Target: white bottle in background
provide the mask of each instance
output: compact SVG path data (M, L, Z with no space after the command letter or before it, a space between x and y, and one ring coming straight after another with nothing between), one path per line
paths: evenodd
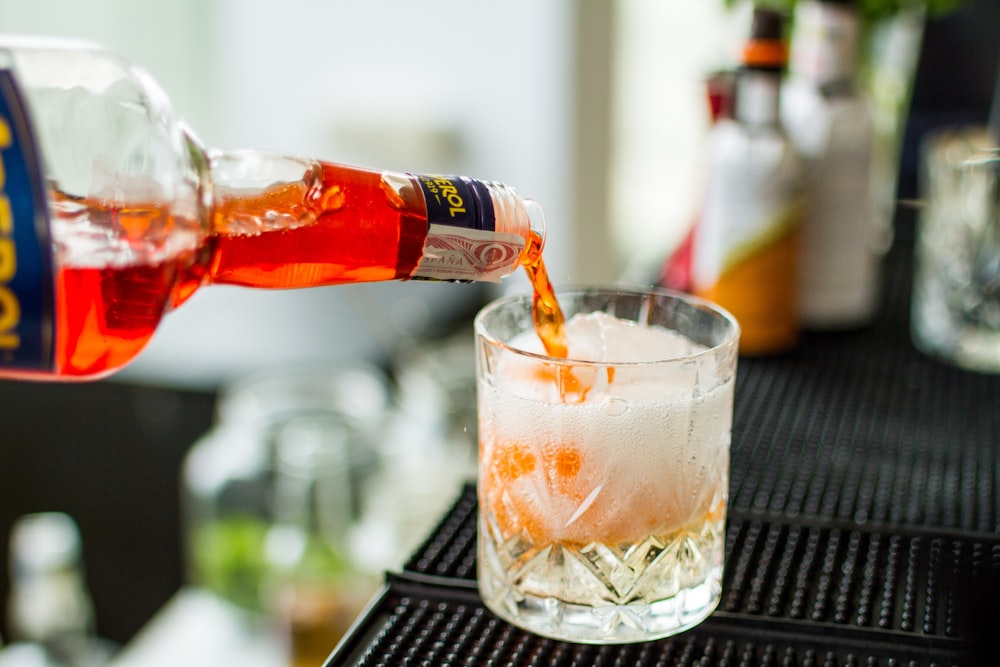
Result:
M0 656L0 667L11 665L35 665L49 667L102 667L110 662L114 648L112 644L95 636L93 603L83 575L80 532L72 517L58 511L24 515L14 524L10 539L11 584L7 617L11 642Z
M788 74L782 94L782 122L791 140L807 164L810 205L802 229L799 290L799 314L804 328L815 330L845 329L864 325L871 320L878 305L880 279L878 237L882 227L878 224L873 171L874 125L869 101L858 91L856 83L862 24L853 0L804 0L797 5Z

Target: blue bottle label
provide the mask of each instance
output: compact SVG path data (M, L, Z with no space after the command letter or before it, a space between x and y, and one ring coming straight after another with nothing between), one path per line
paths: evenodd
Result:
M36 371L52 370L54 364L54 276L47 202L41 160L25 103L11 70L0 69L0 370L7 368Z
M497 233L494 203L487 185L480 181L466 177L446 176L418 176L417 179L422 189L426 205L429 227L423 256L412 279L462 282L481 281L495 282L512 271L526 243L519 234Z
M495 215L492 199L485 184L479 181L465 177L417 175L424 193L429 223L493 232L495 228Z

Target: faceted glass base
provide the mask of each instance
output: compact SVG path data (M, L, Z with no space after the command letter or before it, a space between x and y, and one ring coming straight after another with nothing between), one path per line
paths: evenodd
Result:
M709 573L709 577L704 583L681 591L671 598L650 603L631 603L623 605L589 606L568 603L553 597L519 596L499 582L480 579L480 589L490 593L483 596L485 605L499 617L525 630L551 639L588 644L611 644L641 642L673 636L694 627L703 621L717 608L721 595L722 567L716 567Z
M666 535L651 535L641 542L611 546L596 543L587 545L550 544L545 546L535 545L522 534L503 540L489 516L481 516L478 558L478 586L485 605L498 616L523 629L550 638L580 643L611 644L646 641L675 635L702 622L716 609L721 597L725 520L706 521L695 530L682 530Z

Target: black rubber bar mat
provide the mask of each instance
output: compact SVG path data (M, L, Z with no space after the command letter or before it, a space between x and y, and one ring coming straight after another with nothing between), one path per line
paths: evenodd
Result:
M965 533L936 533L919 529L889 531L869 529L850 524L781 522L736 514L728 522L723 596L717 612L703 626L670 640L650 643L648 647L581 648L523 634L486 612L475 591L476 499L475 490L470 484L428 540L397 575L390 576L387 591L328 665L589 665L601 655L610 656L608 665L818 665L976 666L990 664L975 657L1000 618L1000 537ZM495 628L496 640L487 648L481 642L467 646L451 635L475 622ZM498 657L516 650L508 643L529 644L533 657ZM434 653L443 645L454 651L447 658ZM409 650L416 662L396 662Z
M1000 375L976 374L932 360L914 348L909 336L909 287L912 265L909 247L901 244L886 261L884 306L878 320L862 330L825 334L805 334L800 347L787 355L762 359L739 359L734 411L729 507L786 516L960 529L988 533L1000 533Z
M849 524L769 521L738 513L728 519L724 589L719 611L775 622L786 621L795 627L819 626L820 630L854 629L894 640L910 636L919 638L966 639L974 632L968 627L975 619L971 609L1000 610L1000 536L965 533L938 533L917 529L905 530L872 529ZM406 563L400 576L422 584L475 589L476 503L475 488L469 484L427 542ZM998 599L992 607L987 595Z
M325 667L498 667L502 666L605 667L647 666L660 667L960 667L977 664L964 647L930 643L884 642L864 636L806 634L771 625L765 629L744 623L735 623L723 613L718 613L697 628L668 639L629 645L595 646L552 641L520 630L495 617L482 606L474 590L427 585L391 578L383 593L328 660Z

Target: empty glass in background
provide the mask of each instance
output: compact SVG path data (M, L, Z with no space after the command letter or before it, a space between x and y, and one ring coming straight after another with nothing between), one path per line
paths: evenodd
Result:
M321 664L379 585L379 577L364 567L351 544L352 532L360 513L362 486L377 462L377 442L388 405L388 388L380 373L365 366L319 367L284 368L250 377L229 386L220 395L217 424L192 449L184 465L184 519L191 581L246 610L248 619L261 624L258 628L278 630L292 666Z
M915 250L915 270L912 299L911 332L915 345L930 355L971 370L1000 373L1000 145L986 128L969 127L941 131L930 136L922 146L920 187L923 205L919 219Z
M386 420L380 451L380 464L365 485L361 522L357 528L357 543L367 562L381 570L398 571L427 538L461 493L463 485L474 480L476 473L476 454L475 355L473 342L467 330L441 339L422 341L411 340L394 355L392 374L394 403L392 413ZM382 545L377 551L372 544Z
M542 351L533 327L531 296L505 298L485 307L476 319L478 398L480 452L478 486L479 509L478 585L485 604L500 617L528 631L560 640L599 644L644 641L676 634L701 622L716 608L721 594L729 472L729 451L739 328L732 316L704 301L668 292L586 290L557 294L568 323L571 359L552 358ZM580 326L606 338L604 362L573 359L576 314L589 314ZM626 322L612 322L597 313L612 315ZM641 350L656 345L656 355Z

